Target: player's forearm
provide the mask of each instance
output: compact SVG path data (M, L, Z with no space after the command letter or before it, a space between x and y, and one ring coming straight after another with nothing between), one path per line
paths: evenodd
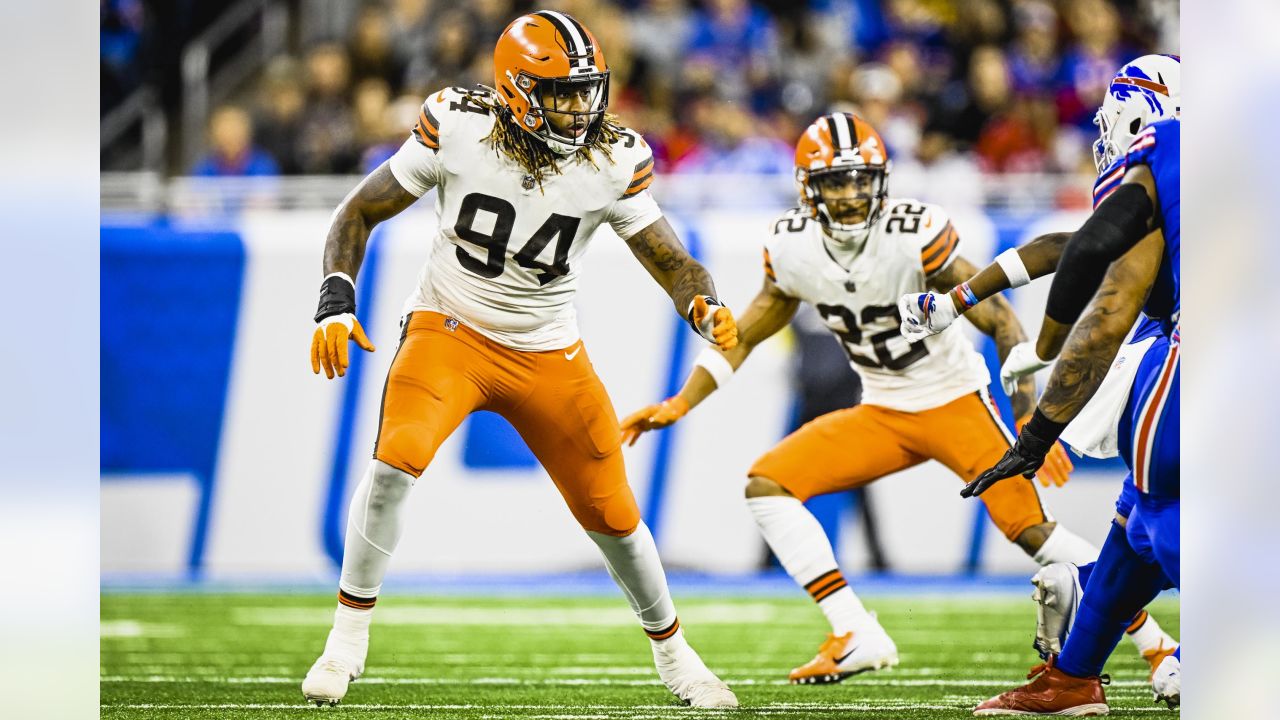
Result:
M678 394L686 401L690 409L694 408L713 393L717 388L717 384L709 371L704 368L695 366Z
M1016 253L1030 280L1051 274L1055 271L1063 249L1070 237L1071 233L1049 233L1038 237L1022 247L1016 249ZM993 262L967 281L968 287L979 303L1014 286L1005 269L1000 262ZM963 313L970 308L958 287L950 291L957 310Z
M362 264L364 254L373 226L365 216L344 202L334 214L326 239L323 263L323 271L326 276L338 272L344 273L354 281Z
M725 351L714 348L708 348L703 351L679 393L692 409L718 389L719 385L709 366L704 367L703 363L716 360L712 354L720 356L728 365L727 370L735 372L744 362L754 348L754 343L740 341L733 349ZM728 374L721 372L726 376L721 379L727 381Z
M1131 324L1122 325L1113 319L1114 309L1108 307L1107 299L1100 296L1097 303L1075 327L1068 338L1039 403L1039 408L1048 419L1061 423L1069 423L1093 396L1102 382Z
M715 297L715 287L709 272L699 263L690 257L687 263L675 273L668 292L678 313L683 316L687 314L696 296L706 296Z

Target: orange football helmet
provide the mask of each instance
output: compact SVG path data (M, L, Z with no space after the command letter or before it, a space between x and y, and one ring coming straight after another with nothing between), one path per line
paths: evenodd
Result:
M589 144L600 129L608 103L609 73L602 50L592 34L577 20L567 14L551 11L540 11L519 17L507 27L498 40L494 52L495 85L499 101L508 109L517 125L543 140L553 151L567 155ZM552 113L559 114L563 129L557 129L546 117Z
M836 239L847 240L870 229L878 219L884 207L891 165L885 145L876 131L862 119L849 113L837 112L820 117L809 126L798 141L795 154L796 176L801 203ZM824 191L829 195L852 184L857 194L840 198L824 197ZM850 213L831 211L834 203ZM855 216L852 222L847 221L850 214Z

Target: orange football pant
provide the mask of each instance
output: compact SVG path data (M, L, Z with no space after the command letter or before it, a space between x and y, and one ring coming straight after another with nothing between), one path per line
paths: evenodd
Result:
M544 352L523 352L503 346L436 312L412 312L404 326L401 340L385 384L374 458L417 477L421 475L442 443L471 412L488 409L509 420L552 478L575 518L586 530L622 537L636 529L641 516L625 475L617 415L580 342L566 349Z
M823 415L793 432L756 461L748 475L773 480L803 502L812 496L857 488L879 478L931 459L941 462L967 483L997 463L1011 444L1011 436L985 393L970 393L942 406L919 412L905 412L874 405L861 405ZM997 484L980 496L994 523L1011 542L1028 528L1049 521L1032 480L1016 477Z

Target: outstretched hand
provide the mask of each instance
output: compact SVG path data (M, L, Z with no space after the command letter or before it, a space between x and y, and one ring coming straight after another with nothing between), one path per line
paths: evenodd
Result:
M966 498L980 495L996 483L1007 478L1020 475L1029 479L1034 477L1036 473L1045 462L1046 457L1057 443L1055 439L1047 440L1036 435L1028 425L1024 425L1016 443L1009 449L995 466L985 471L962 489L961 496Z
M641 434L648 431L665 427L675 423L689 411L689 404L680 396L676 395L660 403L647 406L633 413L621 422L622 442L629 446L633 446Z

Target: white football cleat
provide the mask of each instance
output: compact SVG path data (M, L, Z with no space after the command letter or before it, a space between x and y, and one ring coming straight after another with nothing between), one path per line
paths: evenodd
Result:
M356 615L348 609L340 606L335 619L335 625L328 634L324 650L308 672L301 686L302 692L306 699L319 705L336 705L346 694L349 684L363 673L368 649L368 625L371 614Z
M870 628L837 636L830 633L814 658L804 665L793 669L788 676L791 684L819 684L836 683L852 675L864 672L891 668L897 665L899 661L896 645L878 623Z
M1059 654L1073 625L1083 591L1079 580L1078 567L1072 563L1060 562L1042 567L1031 579L1034 588L1031 598L1037 603L1037 623L1034 647L1044 657L1053 654Z
M339 658L322 655L309 670L301 686L302 692L307 701L314 702L318 707L326 704L333 706L338 704L346 694L350 682L360 676L360 669Z
M662 641L651 641L656 669L662 682L677 698L695 708L738 708L737 698L727 685L708 669L701 659L685 639L681 630L670 638Z
M1152 683L1156 703L1164 702L1171 709L1180 706L1180 691L1181 679L1179 658L1171 655L1164 658L1157 668L1152 678Z

